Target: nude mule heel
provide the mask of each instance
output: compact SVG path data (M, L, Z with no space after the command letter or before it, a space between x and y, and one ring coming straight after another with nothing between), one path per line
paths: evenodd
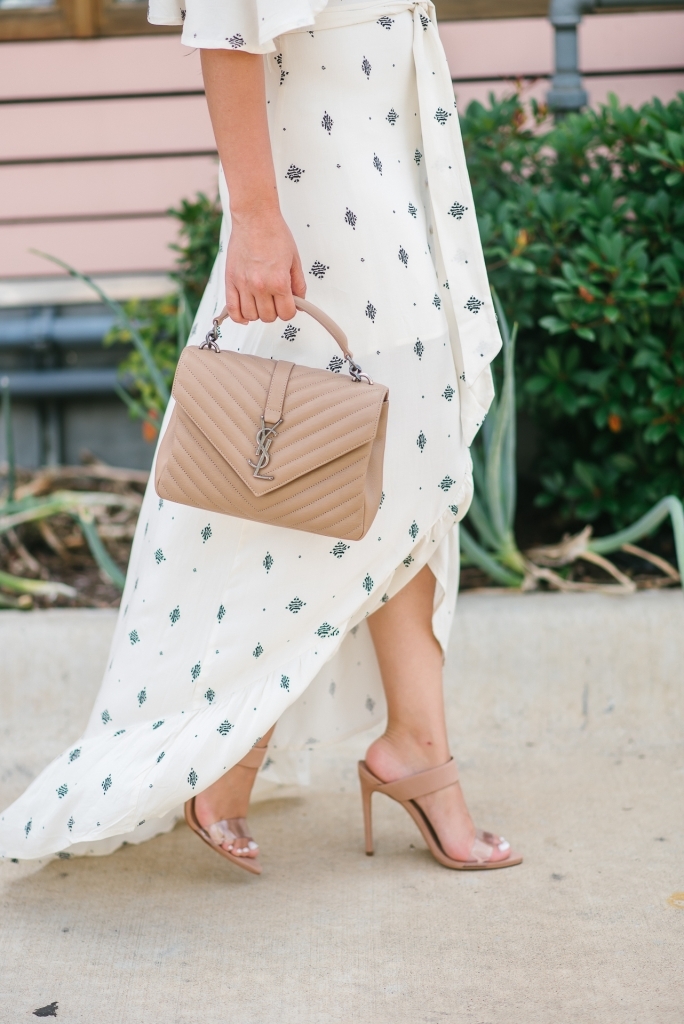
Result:
M371 800L374 793L381 793L401 804L417 825L432 855L440 864L448 868L467 871L495 869L515 866L522 863L523 857L511 851L506 859L493 862L489 860L494 847L482 838L485 833L478 832L473 842L470 860L458 861L448 856L443 849L436 832L426 814L416 802L419 798L448 787L459 781L458 767L452 757L447 763L441 766L411 775L390 783L384 783L371 772L365 761L357 762L361 789L364 823L366 855L371 856L374 852L372 826Z
M257 857L238 856L223 848L221 844L231 839L244 838L251 839L247 830L247 822L245 818L224 819L209 826L209 831L205 830L198 821L195 810L195 798L193 797L184 804L184 814L186 823L199 837L217 853L237 866L257 876L262 873L262 867ZM260 768L267 751L267 745L262 747L253 747L238 764L248 768Z

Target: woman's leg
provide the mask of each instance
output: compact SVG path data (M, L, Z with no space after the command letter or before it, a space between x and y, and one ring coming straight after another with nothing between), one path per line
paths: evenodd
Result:
M258 769L248 768L238 763L213 784L195 797L195 813L199 822L207 832L212 824L228 819L246 818L252 789ZM233 842L223 842L223 846L237 856L257 857L258 853L258 846L254 841L247 838L238 837ZM275 727L274 725L259 742L259 747L266 747Z
M444 710L442 671L442 651L432 631L432 621L435 577L426 565L406 587L369 618L368 622L378 659L388 706L388 721L385 733L370 746L365 758L370 770L384 782L394 781L408 775L444 764L450 757ZM477 833L469 813L459 783L418 800L430 820L447 855L457 860L469 860L473 855L473 843L477 835L493 849L490 860L502 860L509 856L509 845L499 837L488 833ZM477 855L486 859L489 851L478 844Z

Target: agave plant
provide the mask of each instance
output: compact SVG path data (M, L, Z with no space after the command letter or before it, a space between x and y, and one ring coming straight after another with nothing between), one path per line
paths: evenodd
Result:
M578 535L565 537L558 545L537 547L523 553L516 542L514 528L516 505L516 429L515 350L518 327L516 323L511 330L497 294L492 292L503 339L503 381L500 395L494 400L479 439L471 449L475 487L475 494L464 524L460 527L460 540L463 563L476 565L498 583L511 588L534 589L542 579L555 589L633 592L636 585L604 556L619 550L626 551L654 564L671 580L681 581L684 577L684 509L679 498L671 495L663 498L648 512L632 525L609 536L593 539L591 526L587 526ZM672 523L679 573L665 560L635 545L636 541L654 532L669 515ZM616 580L615 584L596 584L569 581L553 570L578 560L583 559L600 566Z

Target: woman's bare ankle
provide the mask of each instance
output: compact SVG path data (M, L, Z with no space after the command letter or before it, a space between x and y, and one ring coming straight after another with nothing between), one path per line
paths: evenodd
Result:
M366 754L366 761L371 771L384 781L392 781L443 764L449 760L450 754L446 740L435 739L406 730L388 727L385 733L371 744Z

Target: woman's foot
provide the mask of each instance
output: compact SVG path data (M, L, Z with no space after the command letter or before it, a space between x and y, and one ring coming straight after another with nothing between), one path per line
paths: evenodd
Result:
M420 798L416 801L429 820L445 853L451 858L458 861L478 860L495 862L506 860L510 854L510 844L500 836L476 829L465 802L459 782L447 788ZM441 744L421 744L410 735L386 733L371 745L366 754L365 760L371 772L384 782L392 782L445 763L450 755L441 749Z
M235 856L256 859L259 851L258 845L249 833L246 819L251 793L258 769L238 762L215 783L194 798L194 812L198 822L214 843ZM258 747L252 748L254 753L265 751L272 733L272 728L260 742ZM245 760L251 759L249 753Z

